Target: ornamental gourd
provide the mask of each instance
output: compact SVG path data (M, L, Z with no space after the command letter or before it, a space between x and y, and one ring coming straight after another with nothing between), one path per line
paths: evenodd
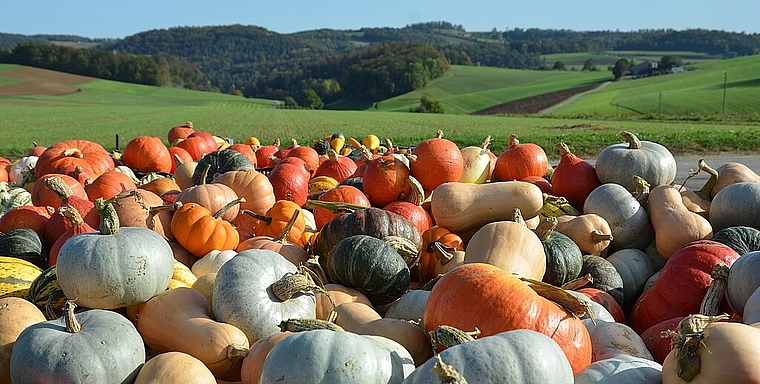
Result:
M80 382L85 378L94 383L115 383L132 382L145 360L145 347L142 339L135 327L127 318L113 311L94 309L74 315L73 303L69 303L63 319L50 320L32 325L24 330L16 341L11 359L11 381L18 384L48 382Z
M667 185L674 180L677 169L675 159L668 149L660 144L649 141L643 141L630 132L624 131L620 134L626 140L626 144L614 144L607 147L600 152L595 163L596 174L601 183L614 183L624 186L628 191L632 192L636 190L637 184L632 175L640 176L653 188L660 185Z
M32 194L24 188L17 186L13 186L7 182L0 182L0 216L4 215L10 209L20 206L28 206L32 205Z
M117 215L112 205L102 200L97 200L96 205L102 217L98 232L86 233L73 237L63 244L58 254L57 269L58 280L61 288L68 298L76 298L80 305L90 308L111 309L125 307L142 303L166 289L172 277L174 268L172 249L167 241L159 234L146 228L134 227L119 228Z

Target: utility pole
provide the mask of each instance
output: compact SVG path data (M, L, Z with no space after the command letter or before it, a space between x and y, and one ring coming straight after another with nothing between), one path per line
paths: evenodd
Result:
M723 94L722 113L724 116L726 113L727 93L727 72L725 72L724 75L724 81Z

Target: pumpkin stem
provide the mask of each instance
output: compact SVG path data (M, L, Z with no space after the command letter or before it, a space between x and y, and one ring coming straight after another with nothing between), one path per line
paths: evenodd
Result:
M289 273L271 285L271 290L275 297L284 302L288 300L298 293L309 292L319 292L329 296L328 291L315 283L309 270L304 267L299 267L297 273Z
M63 320L64 318L66 332L71 333L77 333L81 331L81 324L77 320L74 311L77 305L75 304L73 300L66 300L63 309L64 309Z
M517 223L527 227L527 223L525 221L519 208L514 208L513 211L512 220Z
M476 327L474 331L468 332L463 331L455 327L446 325L440 325L435 329L428 332L431 342L433 348L436 349L440 346L447 348L455 346L470 341L474 340L477 336L481 334L481 331Z
M699 159L698 164L699 170L707 172L710 176L706 182L701 189L695 192L698 196L706 200L711 200L711 191L715 185L717 181L718 176L718 172L707 164L702 157L702 159Z
M558 221L556 217L547 217L540 222L534 231L538 238L543 242L547 241L555 229L558 224Z
M633 175L636 183L635 191L632 194L636 199L640 204L644 205L648 197L650 190L650 184L644 179L637 175Z
M279 325L280 330L283 332L301 332L321 329L335 331L344 331L343 328L332 322L324 320L307 318L291 318L282 321Z
M168 211L166 210L175 211L182 207L183 203L179 201L176 201L172 204L164 205L149 207L148 212L152 215L162 211Z
M276 164L280 161L281 161L281 159L275 156L273 155L275 154L271 154L268 156L268 160L273 163Z
M517 134L511 134L508 139L508 148L511 148L516 146L520 144Z
M419 181L410 174L408 178L408 182L410 186L410 192L408 196L406 196L406 201L421 207L425 199L425 194L424 189ZM405 196L399 196L400 199L403 200Z
M318 207L326 209L332 213L355 212L353 211L369 208L367 207L349 203L339 202L327 202L316 200L308 200L306 203L312 207Z
M390 138L386 138L385 140L387 149L386 153L393 153L394 149L393 144Z
M437 377L440 382L444 384L467 384L466 379L459 374L454 367L443 362L443 361L439 354L435 353L435 357L437 360L432 369L433 372Z
M60 154L65 157L73 157L81 159L85 157L84 156L81 150L77 148L70 148L68 149L62 150L61 149Z
M249 354L249 349L242 345L233 343L227 346L227 359L233 361L245 358Z
M251 216L266 223L267 225L271 225L272 221L272 217L270 217L258 214L252 211L245 209L244 209L240 211L240 212Z
M492 139L491 135L488 135L484 140L480 147L482 151L488 150L487 149L490 144Z
M328 280L325 272L318 260L319 256L313 256L300 266L311 276L313 280L317 285L323 287L326 291L325 284ZM335 305L330 296L328 291L327 295L334 307Z
M426 250L429 254L435 252L439 257L441 265L445 265L449 263L455 256L450 252L456 251L455 247L446 246L442 243L438 241L433 241L428 244Z
M279 147L281 144L281 142L279 138L277 138L273 141L272 146L277 147Z
M679 322L676 331L666 331L661 334L661 337L672 337L671 344L671 349L675 349L676 372L679 377L688 382L692 381L700 372L701 368L701 359L698 350L703 340L707 336L705 332L706 328L712 323L729 318L728 314L724 314L717 316L707 316L699 314L693 314L686 317Z
M72 227L78 227L84 224L84 222L78 210L73 207L69 205L62 205L59 209L60 214L69 222Z
M555 146L559 151L559 153L561 157L568 154L572 154L571 153L567 144L563 142L559 142L561 143L557 143Z
M727 281L730 269L725 263L719 263L714 266L711 272L712 281L709 286L706 294L701 304L699 313L708 316L715 316L720 313L719 308L721 302L727 288Z
M611 241L613 240L613 235L611 234L604 234L601 232L596 230L591 232L591 237L592 241L596 242Z
M287 243L287 239L289 234L297 220L301 212L300 210L295 210L293 214L283 229L276 237L271 240L274 242L279 242L284 244Z
M368 163L372 161L373 159L373 155L372 151L368 148L362 144L361 149L361 154L362 162L364 163Z
M99 232L104 235L114 235L118 233L120 228L119 225L119 219L116 211L112 204L118 195L110 199L106 200L101 197L95 200L94 204L97 211L99 212L100 216Z
M576 290L581 288L593 282L593 277L591 273L587 273L587 274L578 278L572 280L562 285L561 288L565 290Z
M182 160L177 153L174 153L173 155L174 161L175 159L176 166L179 166L185 163L186 162Z
M436 138L440 139L443 138L444 134L443 136L443 132L442 130L438 130L436 133Z
M44 182L47 187L55 193L63 200L67 199L73 195L73 192L63 179L55 176L52 176L45 179Z
M186 120L185 127L192 128L194 127L193 122L188 120L187 122Z
M338 161L338 154L334 149L330 149L327 153L328 159L331 161Z
M241 197L231 201L217 211L213 216L214 220L219 218L227 211L237 204L245 202L247 200L243 197Z
M588 315L594 325L596 325L595 318L591 310L591 306L588 302L577 297L563 289L547 283L539 281L526 277L518 277L523 281L527 283L537 294L545 298L558 304L577 317L581 317L584 315Z
M641 149L642 145L641 142L638 137L634 134L628 131L622 131L620 134L626 141L629 145L628 149Z

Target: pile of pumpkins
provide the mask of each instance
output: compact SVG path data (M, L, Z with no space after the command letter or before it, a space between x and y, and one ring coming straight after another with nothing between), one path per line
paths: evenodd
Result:
M26 157L0 165L0 383L76 382L409 383L679 383L760 383L760 255L760 176L740 163L725 163L714 169L701 159L693 173L708 172L709 180L699 189L675 184L676 162L667 148L627 132L601 152L593 164L574 155L565 142L556 144L561 160L551 168L545 149L511 135L506 149L497 156L484 145L460 148L441 133L405 149L370 134L360 142L336 132L311 145L262 145L254 136L238 145L195 128L190 122L170 128L166 139L148 136L134 137L119 151L111 152L88 140L71 140L33 148Z

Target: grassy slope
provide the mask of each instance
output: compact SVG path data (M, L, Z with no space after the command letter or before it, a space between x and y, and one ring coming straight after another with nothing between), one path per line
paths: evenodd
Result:
M666 114L719 114L723 112L724 76L728 76L726 99L726 114L758 114L757 94L760 83L760 55L726 60L707 62L695 65L695 69L687 72L626 81L616 82L601 90L585 95L567 106L554 111L553 115L585 114L599 114L603 115L632 113L637 114L661 113Z
M494 105L544 93L596 83L600 83L611 78L611 74L607 72L540 71L507 69L487 67L454 66L444 77L435 80L423 88L378 103L378 110L385 111L405 112L419 105L420 97L425 96L440 101L446 114L467 114Z

